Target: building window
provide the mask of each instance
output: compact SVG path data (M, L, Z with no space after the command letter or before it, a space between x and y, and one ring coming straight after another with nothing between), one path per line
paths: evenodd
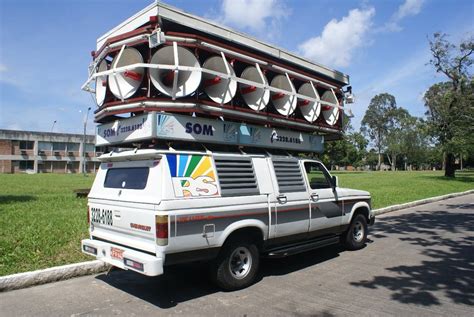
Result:
M52 144L51 142L47 142L39 141L38 144L38 151L51 151L52 149Z
M72 152L70 151L78 152L80 147L80 144L78 143L67 143L67 151L68 151Z
M66 149L66 143L62 142L53 142L53 151L65 151Z
M34 168L34 161L19 161L19 169L23 171L29 170L33 170Z
M85 147L85 151L88 152L95 152L95 144L87 143L86 143Z
M19 149L22 150L33 150L34 146L34 141L20 141L19 144Z

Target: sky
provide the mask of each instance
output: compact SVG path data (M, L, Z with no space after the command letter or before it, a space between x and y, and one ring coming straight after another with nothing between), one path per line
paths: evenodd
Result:
M446 32L453 43L474 35L474 0L464 0L302 0L167 0L166 3L188 12L217 22L349 75L356 101L350 107L354 115L353 126L358 129L371 98L380 93L386 92L395 96L398 104L415 116L424 117L423 93L433 84L446 79L429 65L430 56L428 38L435 32ZM94 99L80 88L87 78L87 68L91 60L90 51L94 50L97 38L124 20L150 4L151 0L0 0L0 128L71 133L82 133L84 116L88 107L96 108ZM94 134L92 115L88 115L88 132Z

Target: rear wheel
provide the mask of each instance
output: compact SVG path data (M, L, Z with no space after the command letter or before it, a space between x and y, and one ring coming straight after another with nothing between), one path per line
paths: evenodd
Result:
M367 221L364 215L358 214L353 219L348 229L341 238L341 241L346 248L350 250L357 250L362 248L365 246L367 238Z
M226 290L237 290L251 285L255 279L259 264L259 251L254 243L247 241L240 241L234 240L224 245L220 255L219 255L214 266L213 274L214 279L218 286Z

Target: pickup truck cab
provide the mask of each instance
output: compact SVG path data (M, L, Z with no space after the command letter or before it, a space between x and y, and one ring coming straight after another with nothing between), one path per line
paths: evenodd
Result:
M100 157L101 164L88 198L88 214L90 222L90 238L82 241L82 251L114 266L152 276L163 274L165 266L177 263L210 260L213 278L221 288L231 290L245 287L253 283L259 264L260 257L281 257L337 243L341 243L351 250L361 249L365 244L367 235L367 226L374 223L374 214L371 210L369 192L338 187L337 177L332 177L320 161L287 155L273 155L266 152L261 153L159 150L144 149L105 154Z

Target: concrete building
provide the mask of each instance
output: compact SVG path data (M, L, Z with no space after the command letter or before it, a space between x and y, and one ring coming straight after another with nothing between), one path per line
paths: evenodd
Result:
M85 151L85 157L86 169L88 173L94 173L99 166L98 157L101 153L95 149L95 136L91 135L86 135L86 141L84 146L84 136L80 134L72 134L6 130L0 129L0 173L17 173L21 172L42 173L78 173L82 172L83 164L83 148Z

